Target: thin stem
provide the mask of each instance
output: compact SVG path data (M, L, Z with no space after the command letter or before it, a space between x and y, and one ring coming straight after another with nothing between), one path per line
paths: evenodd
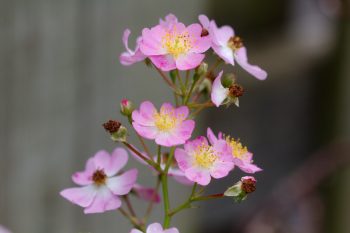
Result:
M202 196L193 198L192 201L198 201L209 200L216 199L224 197L224 194L222 193L218 193L220 194L214 194L206 196Z
M161 163L161 147L162 146L158 145L157 150L157 164L160 165Z
M121 207L119 208L118 209L118 210L123 216L129 220L134 227L142 231L145 231L145 227L140 224L137 218L133 217L126 211Z
M206 103L201 105L197 110L192 113L191 114L189 118L193 119L196 115L197 115L203 110L208 107L214 106L214 104L210 101L209 101Z
M123 142L124 145L138 156L154 168L159 172L161 173L162 171L159 165L154 162L154 161L147 158L135 148L130 144L126 142Z
M186 73L186 78L185 85L187 88L190 78L189 80L190 70L187 70Z
M187 105L188 102L191 96L193 91L196 84L199 79L194 79L196 80L193 80L192 84L188 93L186 97L185 98L184 104Z
M125 194L124 199L130 212L133 217L137 218L136 214L129 199L128 195L126 195Z
M161 76L165 82L170 86L168 87L171 87L175 93L177 92L176 87L167 77L160 69L155 66L154 66L155 68Z
M173 210L169 212L169 215L172 216L184 209L189 208L193 198L194 197L197 186L197 183L193 183L195 184L193 185L191 193L188 199L182 204L177 207Z

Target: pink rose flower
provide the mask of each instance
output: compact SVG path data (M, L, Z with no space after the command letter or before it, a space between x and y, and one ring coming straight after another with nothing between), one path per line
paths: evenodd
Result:
M252 153L248 151L247 147L243 146L241 142L232 138L228 136L224 138L221 132L219 134L217 138L209 127L207 131L209 142L214 143L220 140L225 140L231 149L231 154L232 160L236 166L237 166L243 171L247 173L253 173L258 172L263 170L256 165L254 164L252 159L253 155Z
M183 144L190 138L195 125L195 122L192 120L186 120L189 113L189 109L185 106L181 106L175 109L170 103L164 103L161 107L159 113L156 109L152 103L148 101L144 101L140 106L140 110L134 110L132 114L133 126L139 135L145 138L150 139L155 139L155 142L159 145L169 147Z
M179 233L178 229L176 228L163 229L162 225L158 223L152 223L154 224L150 224L147 228L146 233ZM141 231L136 229L132 229L130 233L144 233Z
M223 26L218 28L214 20L209 20L207 16L203 15L199 15L199 20L204 28L209 31L209 35L211 38L211 46L217 55L223 59L227 63L234 65L234 60L245 70L252 75L258 79L263 80L267 79L267 73L259 67L248 63L247 52L240 37L236 36L233 29L229 26Z
M186 142L184 149L178 148L175 151L175 157L179 167L185 174L188 179L199 184L204 186L209 184L212 177L216 179L222 178L228 175L229 172L233 169L234 165L231 156L231 149L228 145L225 140L217 140L210 145L205 137L201 136L194 140Z
M156 67L164 71L169 71L174 69L187 70L197 67L201 63L205 56L203 53L210 48L210 39L206 37L201 37L202 27L198 24L192 24L187 27L182 23L177 22L176 16L168 15L165 21L161 21L160 25L150 28L152 29L146 28L142 30L142 40L140 44L140 49L153 63Z
M128 155L125 149L121 148L116 148L110 156L108 152L102 150L97 152L94 156L88 160L84 171L73 173L72 180L77 184L84 187L69 188L59 192L62 196L73 203L78 205L84 208L84 213L88 214L91 213L101 213L107 211L116 209L121 206L121 199L117 196L128 194L135 184L137 176L137 169L131 169L119 175L115 176L126 164L128 160Z
M120 61L122 65L128 66L140 61L143 61L146 57L140 50L140 45L142 38L140 37L137 38L135 50L134 51L129 48L128 45L128 40L130 33L131 33L129 29L126 29L123 34L122 40L126 49L126 51L121 54L120 57Z

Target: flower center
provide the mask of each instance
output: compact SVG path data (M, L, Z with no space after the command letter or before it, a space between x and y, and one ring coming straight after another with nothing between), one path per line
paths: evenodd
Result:
M93 173L92 178L92 179L96 185L101 185L105 184L106 179L107 177L103 170L97 170Z
M175 128L177 125L182 119L182 117L180 116L176 116L175 112L172 109L171 111L165 110L161 110L159 114L157 111L154 115L156 128L157 127L160 131L167 132L168 132Z
M197 147L199 148L196 149L194 157L195 157L195 161L196 165L201 166L199 167L207 168L211 167L213 163L217 160L218 156L216 154L214 150L211 146L204 144L201 145Z
M187 53L193 46L192 45L192 41L188 32L186 31L179 34L176 32L176 28L173 28L173 30L171 33L170 31L165 34L162 39L162 47L166 49L168 53L172 55L176 58L180 55L183 54Z
M228 47L229 47L233 50L235 51L243 47L243 41L240 37L236 36L231 37L228 41Z
M247 156L248 150L246 146L243 146L241 142L238 141L240 140L236 140L229 137L226 137L226 140L228 144L229 144L232 149L232 156L235 158L241 159L243 160L248 158Z

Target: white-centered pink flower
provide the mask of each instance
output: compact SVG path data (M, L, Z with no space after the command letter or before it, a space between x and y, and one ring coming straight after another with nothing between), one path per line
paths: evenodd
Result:
M258 165L253 164L253 159L252 161L253 153L249 152L246 146L243 146L241 142L232 138L229 136L224 137L222 133L220 132L217 138L210 128L209 127L207 131L209 142L214 143L217 141L225 140L231 149L231 156L232 160L236 166L237 166L243 171L247 173L253 173L258 172L263 170L257 166Z
M149 225L146 230L146 233L179 233L178 229L176 228L163 229L162 225L158 223L153 223ZM143 233L142 231L135 229L133 229L129 232L132 233Z
M122 205L120 198L117 196L128 194L135 184L137 177L137 169L132 169L117 175L126 164L128 160L128 155L126 150L122 148L116 148L111 155L107 152L103 150L97 152L93 157L88 160L84 171L73 173L72 180L77 184L84 187L69 188L59 192L62 196L73 203L78 205L84 208L84 213L101 213L110 210L118 209Z
M227 63L234 65L236 61L242 68L255 77L260 80L264 80L267 78L267 74L264 70L257 66L249 64L247 56L247 51L243 44L242 39L234 34L234 30L229 26L223 26L218 28L214 20L209 20L207 16L203 15L199 15L199 20L204 28L209 31L209 35L211 39L211 46L215 53Z
M133 126L139 135L145 138L150 139L154 139L157 144L168 147L184 144L191 136L195 125L195 122L192 120L188 120L189 110L187 106L181 106L175 109L170 103L164 103L161 107L159 113L150 101L144 101L140 106L140 110L134 110L132 114Z
M206 55L202 54L210 48L210 38L206 37L201 37L202 29L201 25L197 24L192 24L186 27L183 23L177 22L176 16L171 15L155 27L142 29L142 40L140 44L140 49L152 62L156 67L164 71L168 71L176 69L183 70L187 70L192 69L200 65Z
M137 38L136 42L136 46L134 50L131 50L128 45L128 41L131 31L128 29L126 29L123 34L122 40L124 44L126 51L121 54L120 57L120 61L122 65L128 66L133 64L137 62L143 61L146 57L141 51L140 49L140 45L142 38L140 37Z
M217 140L210 145L205 137L201 136L194 140L185 142L184 149L178 147L175 151L175 157L179 167L185 174L188 179L199 184L204 186L209 184L212 177L216 179L222 178L228 175L229 172L233 169L234 165L231 156L231 149L228 145L225 140Z

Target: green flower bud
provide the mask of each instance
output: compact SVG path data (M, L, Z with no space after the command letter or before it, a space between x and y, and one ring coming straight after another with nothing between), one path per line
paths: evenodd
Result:
M123 99L120 104L121 109L120 110L121 114L126 116L130 117L135 108L134 107L133 103L127 99Z

